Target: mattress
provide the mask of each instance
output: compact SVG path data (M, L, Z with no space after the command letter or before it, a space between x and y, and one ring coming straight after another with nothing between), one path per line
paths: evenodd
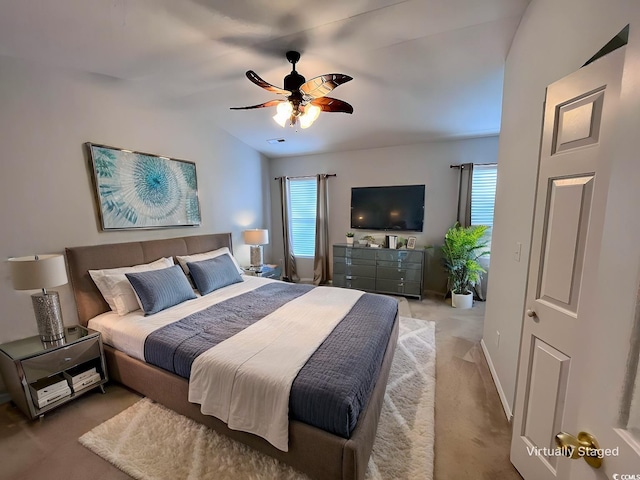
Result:
M242 283L232 285L151 316L145 318L140 310L121 317L110 312L89 321L89 327L102 332L106 343L132 356L189 379L191 365L197 356L252 324L290 300L304 294L313 287L307 285L291 284L255 277L243 277ZM289 417L303 422L348 439L361 413L365 408L376 381L397 311L397 300L382 295L364 294L309 359L292 384L289 401Z

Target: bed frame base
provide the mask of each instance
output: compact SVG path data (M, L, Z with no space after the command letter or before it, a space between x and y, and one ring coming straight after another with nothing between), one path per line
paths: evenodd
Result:
M188 381L181 377L135 359L107 345L104 346L110 378L157 402L174 411L209 427L218 432L279 460L317 480L337 479L346 480L363 480L375 438L387 382L398 335L398 318L396 318L390 341L384 356L380 375L371 395L369 403L361 415L350 439L345 439L304 423L294 420L290 421L289 434L289 451L285 452L278 450L262 438L249 433L229 429L224 422L214 417L201 414L199 405L188 402Z

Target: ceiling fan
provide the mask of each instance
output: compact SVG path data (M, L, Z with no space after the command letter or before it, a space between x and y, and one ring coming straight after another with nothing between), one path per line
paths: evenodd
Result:
M273 93L285 95L287 99L276 99L257 105L242 107L231 107L232 110L243 110L277 106L277 112L273 119L284 128L288 120L291 126L295 126L299 121L301 128L308 128L317 118L321 111L334 112L353 113L353 107L345 101L325 96L340 85L352 80L350 76L342 74L327 74L316 77L308 81L296 71L296 64L300 58L300 53L295 51L287 51L286 58L293 66L291 73L284 78L284 88L280 88L268 83L261 78L252 70L246 72L247 78L255 84Z

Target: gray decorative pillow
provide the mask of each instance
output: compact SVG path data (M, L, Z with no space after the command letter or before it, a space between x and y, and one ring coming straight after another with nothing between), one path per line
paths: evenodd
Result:
M222 255L220 256L198 262L188 262L187 265L194 282L201 295L205 295L220 288L243 281L233 261L229 255Z
M196 297L189 283L180 266L176 265L168 268L157 270L135 273L126 273L127 278L131 284L139 300L146 315L150 315Z

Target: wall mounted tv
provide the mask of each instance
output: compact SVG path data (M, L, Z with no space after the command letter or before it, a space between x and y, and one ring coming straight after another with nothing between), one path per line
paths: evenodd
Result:
M400 185L398 186L363 187L353 187L351 194L351 228L356 229L394 231L411 231L422 232L424 220L425 185Z

